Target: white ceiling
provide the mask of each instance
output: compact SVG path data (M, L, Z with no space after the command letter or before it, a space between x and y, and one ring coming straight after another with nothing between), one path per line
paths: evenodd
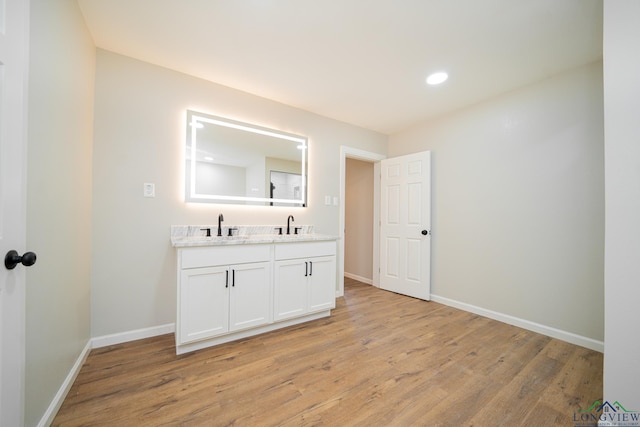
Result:
M559 72L602 59L602 0L77 0L98 47L192 75L322 115L388 134L400 131L418 122L539 80ZM425 85L427 73L445 69L451 77L438 88Z

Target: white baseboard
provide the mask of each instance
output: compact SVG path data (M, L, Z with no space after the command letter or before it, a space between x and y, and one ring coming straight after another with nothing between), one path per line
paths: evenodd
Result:
M119 333L96 337L91 340L92 348L98 348L146 338L152 337L175 332L175 323L168 324Z
M175 323L154 327L141 329L98 337L93 338L89 340L77 359L51 403L38 424L38 427L45 427L51 425L56 415L80 371L89 354L92 349L151 337L175 332Z
M38 427L44 427L49 426L52 424L55 417L72 386L89 354L91 349L91 340L89 340L75 362L49 406L38 424Z
M604 353L604 342L544 325L519 318L458 301L431 294L432 301L473 313L505 323L555 338L599 352Z
M345 272L343 276L366 284L372 285L373 283L372 279L367 278L357 275L350 273Z

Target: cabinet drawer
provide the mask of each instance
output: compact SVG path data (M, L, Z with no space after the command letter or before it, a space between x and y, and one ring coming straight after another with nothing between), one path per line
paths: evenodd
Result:
M184 269L213 266L259 262L270 261L271 245L231 245L229 246L203 247L181 249L181 259L180 268Z
M275 260L289 259L304 258L320 256L327 256L336 255L336 241L322 241L320 242L303 242L283 243L275 245Z

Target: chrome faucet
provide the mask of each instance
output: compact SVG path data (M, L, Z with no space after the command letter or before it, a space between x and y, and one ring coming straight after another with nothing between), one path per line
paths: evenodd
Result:
M289 235L290 233L290 222L294 221L294 217L291 215L289 215L287 221L287 227L286 234Z
M221 225L224 220L223 214L221 212L218 217L218 229L217 236L222 236L222 227Z

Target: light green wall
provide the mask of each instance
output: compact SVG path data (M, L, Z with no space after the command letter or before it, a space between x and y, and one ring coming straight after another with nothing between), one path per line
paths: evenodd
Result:
M432 150L432 230L432 291L435 295L600 341L604 338L603 287L604 265L604 167L602 63L595 63L547 79L460 111L431 120L404 132L390 137L389 155L393 156L426 150Z
M31 0L28 152L27 191L27 247L38 255L37 263L27 270L26 297L26 403L25 425L32 426L39 422L90 338L90 325L91 181L92 134L95 49L76 2L72 0Z

